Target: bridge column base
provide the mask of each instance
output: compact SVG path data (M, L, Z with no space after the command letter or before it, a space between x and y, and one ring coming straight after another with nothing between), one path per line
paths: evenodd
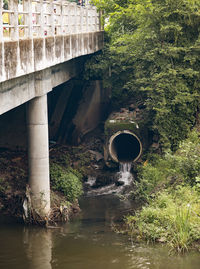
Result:
M49 156L48 127L47 104L47 95L42 95L44 96L37 97L30 101L29 101L27 109L27 117L28 135L29 175L30 196L31 210L40 218L44 220L48 218L50 211L50 191L49 168Z

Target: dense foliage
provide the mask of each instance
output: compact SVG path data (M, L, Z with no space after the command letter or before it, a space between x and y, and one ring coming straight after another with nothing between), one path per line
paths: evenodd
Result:
M121 105L128 101L131 97L135 98L139 96L147 106L152 118L152 128L160 134L162 145L167 148L176 149L180 140L186 138L188 132L199 120L200 84L200 60L199 56L200 50L200 0L195 0L93 0L93 3L100 9L104 9L104 15L106 35L106 41L103 53L96 56L87 64L87 73L89 76L102 78L105 86L112 88L112 100L114 105Z

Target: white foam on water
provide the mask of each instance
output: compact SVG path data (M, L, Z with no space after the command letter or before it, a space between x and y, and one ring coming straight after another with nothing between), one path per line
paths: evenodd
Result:
M131 171L132 164L130 163L120 163L119 166L119 172L117 172L118 183L119 181L120 183L119 187L115 184L114 183L109 185L97 188L91 189L87 191L87 195L93 195L97 196L100 195L117 194L123 191L125 187L125 186L129 186L132 182L133 180L133 176L130 171ZM96 177L90 176L87 181L86 184L91 187L93 187L95 184Z
M97 195L95 196L102 195L106 195L115 193L119 193L117 192L119 191L117 186L114 184L110 184L112 185L109 185L102 187L94 189L91 190L87 192L87 195Z
M86 183L88 185L91 187L95 184L96 180L96 177L92 176L89 176Z

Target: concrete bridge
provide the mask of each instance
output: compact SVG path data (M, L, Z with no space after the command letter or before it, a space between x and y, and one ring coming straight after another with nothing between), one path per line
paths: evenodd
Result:
M28 144L29 160L29 183L31 191L31 200L32 208L43 217L49 216L50 208L49 158L48 124L47 111L47 93L60 84L65 82L74 77L79 73L79 65L82 60L81 56L91 54L103 48L103 30L100 23L100 16L95 7L90 5L86 2L85 6L79 6L75 3L69 2L65 0L22 0L24 1L12 0L8 1L8 6L5 6L4 0L0 0L0 115L28 101L27 110Z

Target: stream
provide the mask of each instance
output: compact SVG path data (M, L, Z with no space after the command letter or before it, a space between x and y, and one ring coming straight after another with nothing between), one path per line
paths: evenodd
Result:
M153 269L200 269L200 253L193 252L183 255L169 255L169 249L159 245L134 244L127 236L115 233L111 229L112 224L122 215L127 213L130 208L134 206L129 202L125 202L121 201L114 195L95 196L83 197L80 203L82 210L81 214L73 219L70 223L60 225L60 227L51 229L47 229L39 227L25 226L21 223L14 223L8 220L0 219L0 269L57 269Z

